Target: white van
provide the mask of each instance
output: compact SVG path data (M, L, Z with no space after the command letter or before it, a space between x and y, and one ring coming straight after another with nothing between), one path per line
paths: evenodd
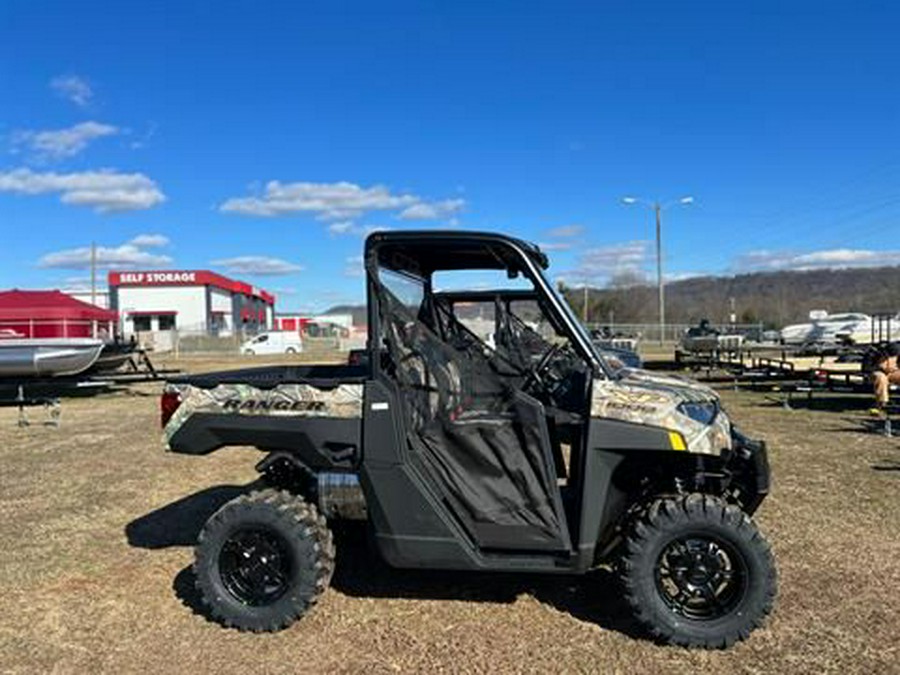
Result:
M240 348L241 353L249 355L260 354L265 355L285 353L289 354L300 353L303 349L302 340L297 332L289 331L279 331L277 332L265 332L243 343Z

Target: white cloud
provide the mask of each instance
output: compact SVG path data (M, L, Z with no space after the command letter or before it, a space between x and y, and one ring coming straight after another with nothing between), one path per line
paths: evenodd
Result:
M350 235L356 236L364 238L373 232L380 231L385 231L392 228L384 226L369 225L365 226L358 225L351 221L337 221L329 224L328 229L329 233L335 236Z
M572 224L574 225L561 226L548 230L546 234L551 238L571 238L579 236L584 233L584 226L577 224Z
M156 247L162 247L167 246L170 242L169 238L160 234L139 234L127 243L140 247L145 247L149 248Z
M140 267L163 267L172 264L172 258L165 255L155 254L144 250L132 243L127 243L117 247L110 247L98 246L96 250L96 264L99 269L128 269ZM38 266L42 268L71 269L89 269L91 265L91 247L79 247L45 254L38 262Z
M697 278L714 276L708 272L688 271L682 271L680 272L664 272L663 276L666 283L681 281Z
M432 202L420 202L409 206L402 211L398 217L403 220L433 220L447 217L457 213L463 209L466 203L464 199L458 198Z
M761 250L751 251L737 257L733 266L736 271L756 271L801 270L856 267L871 267L896 265L900 259L900 251L839 248L802 253L782 250Z
M797 256L793 262L802 266L845 266L893 264L897 264L897 251L878 251L854 249L833 249L831 250L822 250Z
M291 274L304 270L303 266L273 257L251 255L215 260L210 264L222 267L233 273L263 276L274 276Z
M90 85L85 79L75 75L70 75L66 76L59 76L52 79L49 86L60 96L81 107L85 107L93 100L93 91Z
M30 195L60 193L60 200L66 204L89 207L100 213L148 209L165 201L164 195L153 180L141 173L125 174L109 169L64 174L52 172L35 172L26 168L20 168L0 173L0 192Z
M12 133L12 143L14 148L21 146L27 147L37 161L56 161L76 155L85 149L92 140L121 133L118 127L93 121L86 121L64 129L39 131L31 130L23 130Z
M551 251L557 251L570 250L574 245L570 242L562 242L559 241L555 242L539 242L538 245L544 252Z
M155 135L158 128L156 122L151 122L148 126L145 132L133 140L128 144L131 149L136 150L143 149L148 146L150 142Z
M353 221L337 221L329 224L328 229L329 232L334 235L340 235L353 233L360 228L358 228Z
M70 292L85 291L89 291L91 287L91 280L89 276L71 276L63 279L60 284L65 290ZM104 280L99 277L96 281L96 288L101 289L105 284Z
M389 211L396 211L396 217L402 220L429 220L449 218L452 227L458 223L452 216L460 212L465 206L465 200L460 198L432 201L427 201L414 194L406 193L394 193L382 184L366 187L349 182L321 183L303 182L285 183L270 180L256 196L229 198L218 207L220 211L250 216L269 217L287 216L294 214L309 214L320 220L329 221L328 230L332 235L351 235L365 236L379 227L357 225L354 221L370 213Z
M644 268L650 259L650 241L633 241L619 244L589 248L580 253L575 268L559 274L560 279L569 284L602 284L618 278L642 279L646 276Z
M387 187L378 185L366 188L349 182L323 183L298 182L292 183L282 183L278 181L271 181L266 184L263 194L259 196L227 199L220 207L221 211L238 213L244 215L273 217L305 212L314 214L321 219L332 220L353 218L372 211L400 209L421 201L416 196L407 194L393 195Z
M352 278L358 278L363 277L365 273L363 260L363 256L359 255L346 258L345 263L344 276Z

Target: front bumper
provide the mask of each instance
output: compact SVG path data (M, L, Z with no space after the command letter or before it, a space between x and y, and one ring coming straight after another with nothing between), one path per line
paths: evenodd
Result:
M751 515L756 511L769 492L771 485L771 476L766 443L761 440L748 438L732 428L732 450L726 468L731 474L731 488L736 491L736 497L745 512Z

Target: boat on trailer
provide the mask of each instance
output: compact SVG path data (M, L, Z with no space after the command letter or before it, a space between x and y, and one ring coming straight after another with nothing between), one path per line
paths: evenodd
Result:
M118 370L127 363L134 360L139 354L138 344L133 341L121 341L118 340L105 342L98 358L92 366L90 370L91 374L100 373L111 373Z
M10 338L0 338L0 378L62 377L76 375L89 369L99 358L104 345L102 340L90 338L38 338L32 339Z

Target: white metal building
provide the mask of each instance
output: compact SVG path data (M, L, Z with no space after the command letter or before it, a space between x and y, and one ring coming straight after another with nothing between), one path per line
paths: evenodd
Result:
M91 290L83 287L65 288L60 289L62 292L76 299L105 309L109 309L109 292L107 288L99 285L92 294Z
M109 308L119 312L123 334L128 335L137 333L176 330L183 332L227 336L236 333L253 333L267 329L273 325L275 297L263 290L241 281L231 279L206 270L169 270L163 271L109 272Z

